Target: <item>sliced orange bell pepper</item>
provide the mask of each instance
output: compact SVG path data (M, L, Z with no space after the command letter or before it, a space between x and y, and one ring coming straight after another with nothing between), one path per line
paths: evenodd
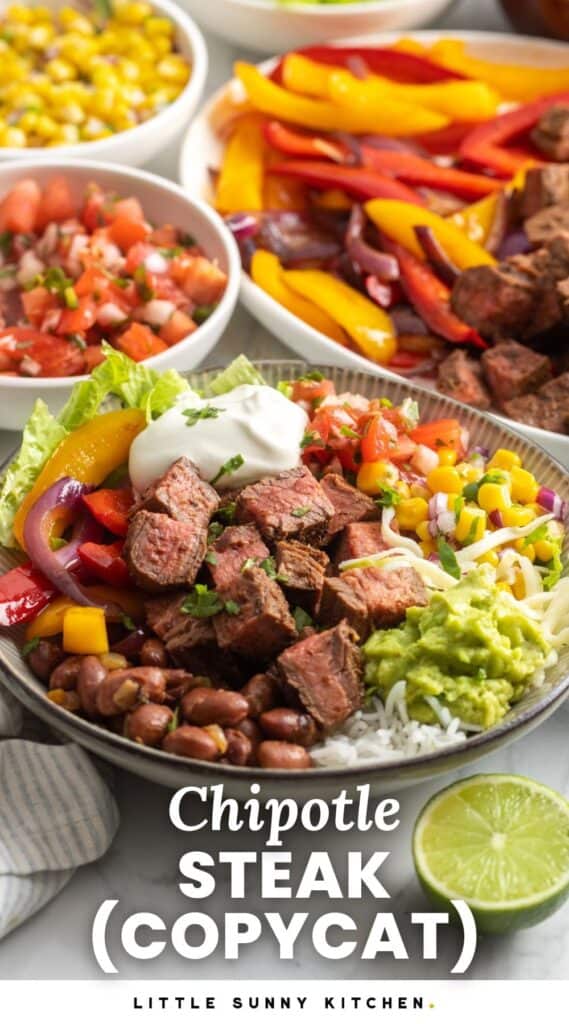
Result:
M464 41L446 37L434 44L427 53L430 57L449 69L486 82L509 100L525 102L569 89L569 63L564 67L560 67L505 64L480 59L467 54Z
M332 275L320 270L286 270L283 275L286 284L302 296L315 304L340 324L367 358L383 365L389 363L397 348L394 326L388 314L362 294Z
M319 307L293 290L285 283L282 266L276 256L266 250L257 250L252 257L251 266L251 277L255 283L287 310L312 327L342 345L346 345L347 340L345 335L338 323Z
M329 101L308 98L289 92L264 76L255 66L240 62L235 65L235 72L245 89L248 98L255 108L265 114L288 122L326 131L345 131L358 133L381 132L399 136L431 131L445 126L448 122L447 118L435 112L423 109L418 106L393 100L379 107L366 105L353 109L348 106L342 107Z
M258 116L252 115L238 119L228 142L216 188L215 205L220 212L225 214L243 211L259 211L263 209L263 190L265 146L261 123Z
M54 636L63 632L63 621L66 611L71 608L77 608L84 607L75 604L71 599L65 596L58 596L49 603L28 625L26 631L26 640ZM109 604L116 605L124 614L136 621L141 621L144 616L144 604L140 595L132 591L116 589L106 585L83 586L84 593L93 600L105 605Z
M132 409L112 412L97 416L70 434L64 439L44 466L34 485L21 504L14 521L14 535L23 549L23 528L29 510L42 494L54 483L64 477L71 476L86 484L97 486L114 470L127 461L132 441L146 425L145 414L140 410Z
M415 227L421 225L430 227L442 247L453 262L462 270L472 266L487 264L493 265L496 261L480 244L469 239L467 235L451 221L443 218L429 210L396 200L376 199L365 204L366 213L379 229L385 232L387 236L402 245L420 259L425 259L425 255L416 237Z

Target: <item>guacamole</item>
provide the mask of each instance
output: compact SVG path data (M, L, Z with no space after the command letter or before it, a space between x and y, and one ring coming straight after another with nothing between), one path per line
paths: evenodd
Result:
M433 696L454 715L466 722L488 728L500 721L513 703L521 698L534 673L543 667L550 649L538 625L528 618L492 583L485 570L481 568L473 571L455 586L444 592L433 595L428 606L409 609L402 627L374 632L363 647L367 695L377 694L385 698L396 681L407 680L407 706L411 716L423 722L437 722L436 715L424 696Z

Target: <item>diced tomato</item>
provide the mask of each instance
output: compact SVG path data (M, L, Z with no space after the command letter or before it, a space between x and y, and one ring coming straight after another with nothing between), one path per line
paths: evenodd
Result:
M80 334L84 332L94 325L96 318L96 303L89 297L80 298L77 309L65 309L62 314L59 324L57 328L57 333L61 335Z
M28 234L34 230L41 201L41 192L37 183L32 179L24 178L17 183L4 197L0 203L0 231L10 231L16 233Z
M103 208L105 204L105 194L99 186L95 185L90 185L88 189L86 200L81 215L82 222L89 232L93 232L104 223Z
M121 214L114 219L110 225L108 231L108 237L112 241L120 248L123 253L127 253L131 247L138 243L146 240L149 234L149 230L146 224L142 220L132 219L129 216Z
M164 274L152 275L152 287L156 298L173 302L177 307L186 309L192 305L184 292L170 277ZM148 272L146 272L146 281L148 285Z
M144 212L140 201L135 197L128 197L126 198L117 200L113 205L108 215L110 220L113 221L119 218L126 218L132 221L144 222Z
M50 293L49 290L42 286L38 286L28 291L21 294L21 300L24 312L27 319L33 326L38 327L41 325L47 313L58 308L59 304L56 296Z
M178 233L176 228L172 225L167 224L160 227L153 229L150 236L150 242L157 246L167 248L174 248L178 243Z
M97 366L104 362L105 358L101 345L98 344L88 345L83 354L85 365L85 372L90 373Z
M165 324L160 329L159 334L161 339L169 346L176 344L184 338L191 334L196 330L198 325L186 314L180 310L176 310Z
M197 305L209 305L218 301L225 289L227 282L227 276L221 269L204 257L200 256L191 256L188 261L181 285L187 296Z
M126 260L125 271L128 274L133 274L136 270L145 260L150 254L156 252L156 247L146 242L138 242L131 246L127 254Z
M117 489L103 488L84 496L83 501L87 506L95 520L116 536L125 537L127 533L129 523L128 516L134 501L131 487Z
M421 424L410 432L410 436L415 442L436 450L440 448L451 448L460 452L462 445L462 439L463 429L457 419L442 419L429 423Z
M104 301L110 296L110 278L95 266L89 266L81 275L74 284L74 290L79 298L88 297L94 298L98 301Z
M71 342L47 333L40 332L30 327L17 327L0 330L0 342L3 337L14 337L17 345L14 355L14 360L19 362L26 356L38 364L40 368L39 376L52 377L74 375L84 372L84 359L83 354L79 347Z
M394 430L384 418L382 414L374 414L364 422L361 441L361 454L363 462L373 462L389 457L391 449L394 445Z
M83 567L98 579L115 587L128 587L130 580L127 564L122 556L123 542L120 540L108 545L88 542L79 547L78 552Z
M77 216L77 206L73 198L69 181L64 175L58 175L50 180L43 191L41 198L41 203L36 220L35 229L42 232L46 226L52 222L59 223Z
M303 401L310 402L324 398L335 393L335 387L331 380L312 380L305 378L301 378L294 382L292 396L292 400L295 402Z
M167 350L167 344L147 327L141 323L134 322L124 332L117 337L116 342L117 347L137 363L143 360Z

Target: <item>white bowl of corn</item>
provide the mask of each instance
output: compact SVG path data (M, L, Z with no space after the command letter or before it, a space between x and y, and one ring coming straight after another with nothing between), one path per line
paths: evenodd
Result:
M0 2L0 157L2 161L53 155L115 161L132 166L143 165L181 132L198 107L207 75L207 51L202 35L192 20L172 0L89 0L73 3L51 0L41 4Z

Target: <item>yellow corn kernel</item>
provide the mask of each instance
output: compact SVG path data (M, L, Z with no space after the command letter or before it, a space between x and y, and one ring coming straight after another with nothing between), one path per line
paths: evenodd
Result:
M540 562L549 562L554 557L555 553L558 548L547 539L543 539L535 542L534 546L535 556Z
M399 495L401 499L409 499L411 495L410 486L406 482L402 480L398 480L395 485L395 489Z
M399 475L395 466L391 463L385 460L379 460L379 461L364 463L360 466L357 477L357 488L368 495L373 495L378 494L385 485L393 487L397 483Z
M423 484L418 482L414 482L410 484L410 493L411 497L424 498L428 502L430 496L430 492L427 487Z
M59 107L54 107L54 113L60 120L64 122L64 126L70 126L75 127L85 121L86 115L81 105L76 102L70 102Z
M521 458L516 452L506 449L498 449L491 458L488 464L488 468L499 468L511 471L512 469L521 467Z
M47 6L38 5L32 7L33 22L46 22L51 24L53 20L53 11Z
M440 466L455 466L457 459L457 453L455 449L442 447L437 451Z
M147 36L151 38L156 35L162 35L171 36L173 33L173 24L169 19L156 16L151 16L145 20L144 28Z
M482 539L486 529L486 513L482 510L470 506L466 506L461 510L458 521L456 525L456 538L459 543L464 544L469 544L474 543Z
M428 521L424 521L419 523L416 527L416 531L417 535L421 541L426 542L432 540L432 538Z
M507 483L492 483L488 482L481 485L478 490L477 500L479 505L484 511L489 512L494 510L503 511L511 506L511 499Z
M422 541L420 544L421 549L424 556L427 557L431 554L435 553L437 549L435 543L433 539L428 539L430 540Z
M45 70L52 80L59 83L69 81L74 79L78 76L75 67L68 61L59 58L54 58L46 63Z
M534 544L528 543L526 538L521 538L514 542L514 549L526 557L532 562L535 560L536 554Z
M184 58L177 54L170 54L158 62L156 70L159 76L168 82L179 84L183 84L187 81L189 73L188 65ZM159 41L155 40L155 45Z
M428 504L426 500L420 497L414 498L410 497L400 501L396 508L396 519L401 530L408 531L412 531L416 529L419 524L427 520L428 514Z
M502 515L503 523L505 527L522 527L527 525L535 519L535 512L528 506L513 505L503 510Z
M9 6L5 12L7 20L21 24L27 25L31 24L33 17L32 9L28 6L17 4Z
M23 131L32 133L36 131L37 124L40 116L36 111L26 111L20 118L18 125Z
M514 467L511 471L511 492L513 500L524 504L530 504L536 501L537 495L539 491L539 486L533 474L519 467Z
M81 14L76 10L69 7L61 9L59 13L59 23L64 30L72 32L77 32L84 35L93 35L95 30L93 25L89 19Z
M24 148L27 144L27 133L20 128L9 126L2 134L0 140L0 144L5 147Z
M526 589L523 575L521 571L517 571L515 575L515 579L512 585L512 592L514 597L518 600L522 600L526 595Z
M43 23L41 24L35 24L26 32L26 41L29 48L36 50L45 50L53 40L55 35L54 29L48 24Z
M104 610L102 608L73 606L66 610L63 617L63 648L67 653L76 654L102 654L108 652L109 647Z
M46 115L40 115L37 122L35 132L41 139L50 140L56 137L59 127L56 121L52 118Z
M440 466L430 471L427 477L427 484L432 493L442 492L449 493L460 493L463 488L463 482L458 472L455 467L447 466Z
M479 564L488 564L495 568L499 565L499 558L497 553L495 550L491 550L482 555L477 560Z
M122 23L130 25L138 25L153 14L152 9L149 4L135 0L131 0L131 2L123 2L115 3L114 8L114 19Z
M463 462L456 465L456 469L460 476L464 484L478 481L484 474L484 470L477 466Z
M46 695L48 700L60 707L72 712L77 712L80 708L80 700L76 691L66 691L60 688L56 688L48 691Z

